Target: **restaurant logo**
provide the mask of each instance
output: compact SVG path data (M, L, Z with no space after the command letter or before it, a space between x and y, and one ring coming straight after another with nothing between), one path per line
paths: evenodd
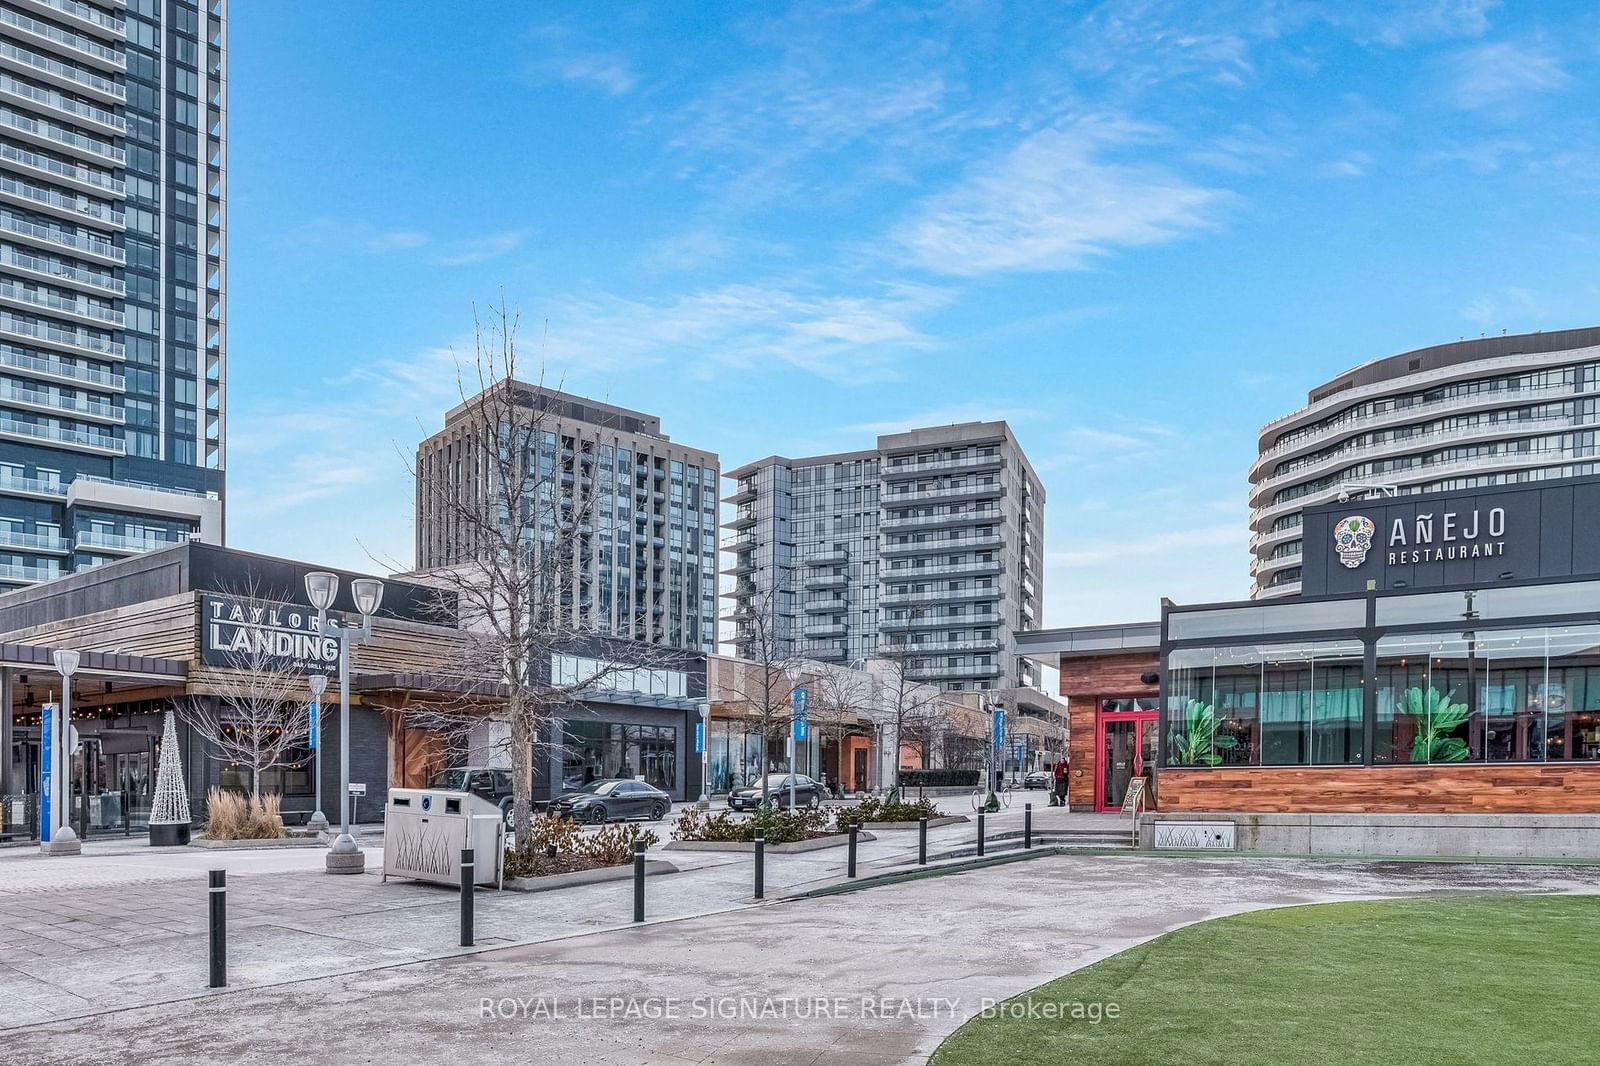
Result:
M1334 526L1334 544L1341 561L1346 568L1354 569L1364 562L1372 546L1376 526L1368 517L1357 515L1352 515L1340 519Z
M337 664L338 642L316 632L317 612L303 607L233 596L205 594L202 598L200 624L201 661L208 665L247 669L287 669L323 672Z

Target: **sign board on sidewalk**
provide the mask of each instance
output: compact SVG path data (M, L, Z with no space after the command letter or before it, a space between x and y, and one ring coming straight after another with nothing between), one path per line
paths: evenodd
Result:
M348 786L350 795L355 796L365 796L367 793L367 787L366 783L350 782Z
M1122 807L1122 813L1132 813L1138 810L1143 800L1145 785L1145 780L1141 778L1134 778L1129 782Z

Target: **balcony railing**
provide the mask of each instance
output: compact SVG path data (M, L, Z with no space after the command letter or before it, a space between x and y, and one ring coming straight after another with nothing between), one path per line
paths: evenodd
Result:
M42 290L31 289L11 281L0 281L0 297L28 304L41 309L93 319L105 323L113 328L122 328L124 324L123 312L100 306L82 298L67 299Z
M58 480L47 480L8 474L0 472L0 493L10 492L26 495L36 495L64 497L67 491L66 485Z
M848 609L848 601L842 597L820 600L812 600L804 603L803 608L806 613L834 613Z
M842 564L848 561L849 556L847 551L840 549L815 550L804 557L804 566L822 566Z
M880 570L879 577L884 584L919 580L932 577L992 573L997 573L1002 567L998 560L972 560L959 563L934 565L919 567L905 567Z
M907 517L884 517L879 526L884 530L890 530L910 528L950 526L984 522L993 523L1003 521L1004 513L996 508L990 510L955 512Z
M0 343L0 365L34 374L46 375L122 391L125 387L125 379L121 375L86 366L38 356L9 344Z
M942 538L911 542L889 542L880 546L880 555L896 555L926 552L956 552L997 547L1003 543L1003 538L998 534L961 538Z
M6 563L0 563L0 580L18 582L31 582L48 581L60 576L62 572L57 568L30 566Z
M121 423L126 419L123 409L110 404L82 397L68 398L45 391L30 389L0 381L0 401L45 408L55 411Z
M937 502L958 499L1002 495L1005 487L999 480L985 484L946 485L935 489L880 494L880 503L886 507L893 507L904 504L928 501Z
M0 211L0 230L56 246L106 258L119 263L126 262L125 251L103 238L90 237L36 224Z
M91 531L79 531L76 535L76 543L79 548L98 549L132 552L140 552L158 550L185 542L177 539L150 537L135 537Z
M804 635L809 638L824 638L847 635L847 626L840 624L820 624L818 625L808 625L803 628Z
M109 174L90 167L67 163L9 144L0 144L0 158L20 166L31 167L61 179L80 182L119 197L125 194L125 183Z
M919 592L889 593L882 594L879 601L885 606L903 606L921 603L973 601L977 600L998 599L1002 594L998 587L974 588L930 590Z
M21 181L10 175L0 175L0 192L31 201L35 204L73 213L101 223L120 227L124 224L125 216L111 206L79 196L66 195L56 190L45 188Z
M51 122L14 111L0 105L0 124L71 149L77 151L96 155L118 166L124 165L126 157L122 150L100 139L81 134Z
M33 0L33 2L117 36L125 36L126 28L124 21L89 5L70 0Z
M119 296L125 294L125 284L109 274L76 267L48 257L32 255L8 245L0 244L0 263L17 269L34 273L54 280L69 281L111 292Z
M0 24L44 38L95 62L119 69L126 68L126 58L123 53L89 38L31 18L18 12L0 7Z
M995 613L977 614L966 613L957 615L947 614L929 615L913 618L900 619L888 618L880 621L880 629L943 628L954 628L976 626L994 625L999 623L1000 617Z
M126 99L126 87L111 78L60 61L56 59L4 41L0 41L0 57L33 69L40 73L58 78L88 90L94 91L121 101Z
M120 455L126 453L124 440L105 434L98 434L51 425L25 422L0 415L0 434L11 434L60 444L72 447L82 447Z
M44 89L19 80L7 74L0 73L0 91L25 99L37 105L54 109L74 118L109 126L121 132L126 131L126 120L110 111L87 103L74 100L52 89Z
M969 664L958 666L938 665L916 666L908 666L906 672L909 676L917 678L974 677L991 677L1001 673L1000 664Z
M909 643L896 643L889 645L888 650L895 654L917 655L922 654L974 652L997 652L1000 648L1000 641L995 639L983 640L932 641Z
M812 589L839 587L848 584L848 575L836 574L811 575L804 579L805 588Z
M1004 462L1002 456L997 453L990 455L980 455L901 464L886 464L881 467L880 474L886 479L918 476L923 474L941 471L972 470L1000 465Z
M0 310L0 332L79 349L105 358L122 359L124 355L124 345L84 329L65 329L48 323L24 319Z
M58 535L52 536L0 529L0 547L16 548L22 550L64 553L70 551L69 542Z

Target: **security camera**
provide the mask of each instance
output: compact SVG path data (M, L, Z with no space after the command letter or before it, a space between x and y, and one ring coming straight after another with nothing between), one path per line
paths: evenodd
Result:
M1338 502L1343 503L1348 502L1350 495L1348 490L1341 488L1337 495Z

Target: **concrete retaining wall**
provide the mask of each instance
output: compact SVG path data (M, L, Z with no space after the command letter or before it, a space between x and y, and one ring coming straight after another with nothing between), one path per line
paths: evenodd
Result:
M1146 849L1152 848L1155 822L1233 822L1236 834L1236 851L1257 853L1363 856L1429 856L1563 859L1567 858L1600 859L1600 815L1543 815L1527 814L1483 815L1319 813L1297 814L1260 814L1217 812L1185 812L1147 815L1141 822L1140 843Z

